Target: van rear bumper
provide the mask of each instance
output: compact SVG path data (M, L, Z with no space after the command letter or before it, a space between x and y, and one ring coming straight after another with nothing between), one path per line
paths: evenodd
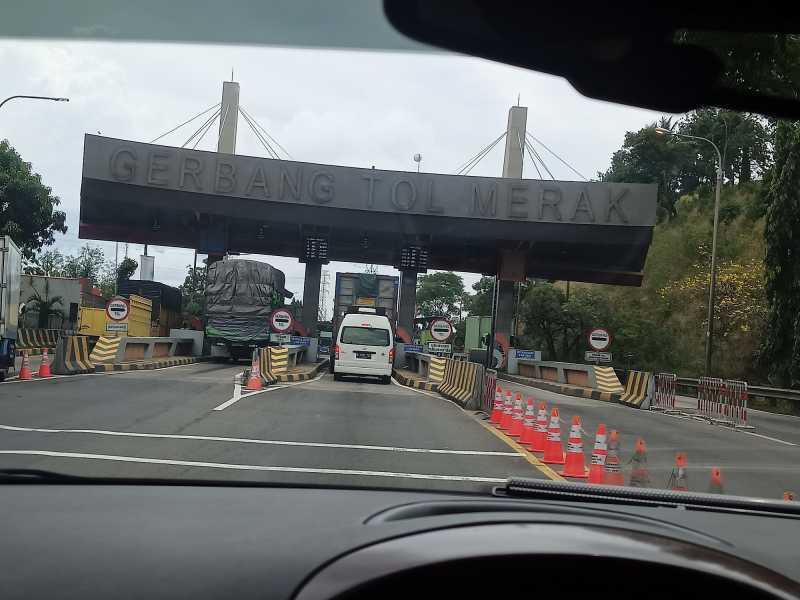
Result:
M350 361L346 361L337 360L335 364L334 370L336 374L343 375L348 375L389 376L392 374L392 364L387 362L385 366L375 365L362 365L354 364Z

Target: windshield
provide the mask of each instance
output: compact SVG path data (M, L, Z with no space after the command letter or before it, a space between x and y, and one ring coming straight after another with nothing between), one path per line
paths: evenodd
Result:
M504 65L397 43L390 51L279 46L143 43L4 38L0 43L5 97L0 98L0 261L0 377L0 468L33 468L91 476L418 488L486 492L512 476L782 498L800 489L798 274L800 125L709 107L682 114L665 114L585 99L564 80ZM341 325L355 306L386 317L392 329Z
M348 344L356 344L378 346L389 346L389 331L385 329L381 329L366 327L344 327L342 331L341 342Z

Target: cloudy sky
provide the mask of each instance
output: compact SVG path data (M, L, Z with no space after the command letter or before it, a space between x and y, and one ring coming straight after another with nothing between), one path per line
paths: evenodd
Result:
M77 238L83 134L92 133L147 142L220 100L222 81L233 77L241 86L240 103L296 160L396 170L416 170L413 154L422 153L422 170L450 174L505 130L508 108L518 101L528 108L528 130L589 178L606 169L611 155L621 144L626 130L637 129L659 116L651 112L589 100L579 95L563 80L485 61L456 55L257 47L0 40L0 63L3 67L3 94L67 95L71 102L11 101L0 110L0 138L7 138L60 198L68 217L69 233L58 238L56 248L72 253L87 241ZM181 283L193 257L193 250L153 247L156 280L175 285ZM294 259L273 257L266 260L286 272L288 289L302 295L303 267ZM240 118L237 153L258 156L267 155L245 123ZM495 176L502 171L502 143L470 173ZM158 142L181 146L198 125L197 121ZM545 153L545 161L557 179L576 179L571 172ZM333 277L336 271L362 271L363 265L332 263L327 268ZM197 148L212 150L216 145L216 127ZM114 243L89 242L101 246L113 259ZM137 259L143 247L130 244L128 253ZM532 165L526 162L525 178L536 178ZM467 286L479 277L465 273ZM379 272L396 273L391 267L379 267Z

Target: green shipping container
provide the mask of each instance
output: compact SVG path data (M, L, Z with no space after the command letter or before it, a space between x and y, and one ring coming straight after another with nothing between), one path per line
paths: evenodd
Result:
M464 351L468 353L470 350L475 349L486 348L482 342L486 336L491 334L491 316L470 316L466 318L466 326Z

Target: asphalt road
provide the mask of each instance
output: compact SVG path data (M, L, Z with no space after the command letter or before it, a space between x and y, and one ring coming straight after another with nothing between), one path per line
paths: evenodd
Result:
M201 363L162 370L79 376L32 382L11 381L0 385L0 465L51 470L79 475L242 480L456 490L487 490L511 475L545 477L544 473L469 414L444 399L423 394L395 385L386 386L366 379L336 382L327 374L314 381L270 387L261 393L239 397L234 391L234 378L242 366Z
M81 475L239 480L455 490L487 490L509 476L552 477L552 472L534 457L495 433L477 416L436 395L366 380L335 381L327 374L313 381L269 387L261 393L242 395L235 390L234 378L242 366L203 363L160 370L66 377L43 381L0 383L0 466L44 469ZM572 415L581 416L587 461L598 422L620 431L623 466L630 460L637 436L645 439L652 487L666 488L677 451L687 453L690 490L707 491L711 466L721 467L727 493L780 498L785 490L800 491L800 418L751 411L752 434L603 402L576 398L512 384L511 389L560 408L564 444Z

